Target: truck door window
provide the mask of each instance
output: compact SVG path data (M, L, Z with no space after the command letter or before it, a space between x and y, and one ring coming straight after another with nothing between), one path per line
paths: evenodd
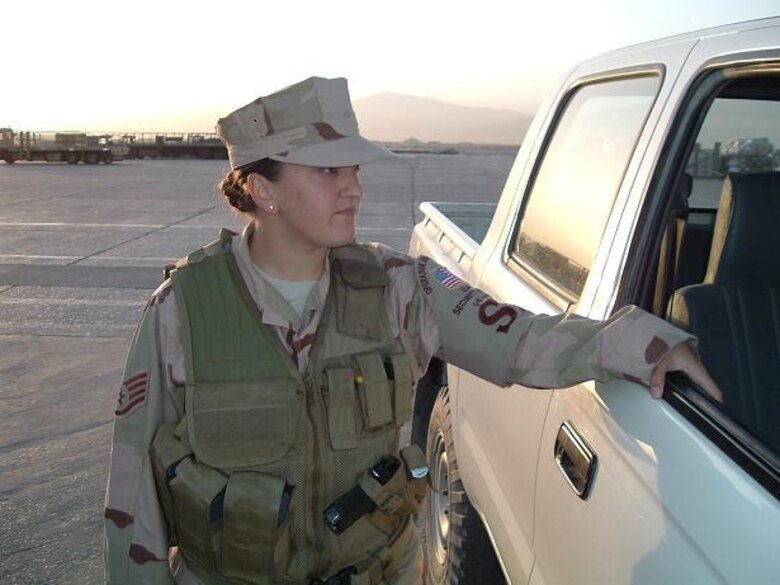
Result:
M780 370L780 242L777 222L780 217L780 107L780 75L738 78L722 87L713 101L690 149L685 171L693 179L688 201L672 220L680 225L675 255L673 293L665 311L667 319L699 336L699 354L725 396L722 404L716 405L736 435L745 438L754 450L774 452L766 457L780 463L780 397L778 377Z
M519 230L513 242L512 256L521 266L569 302L576 302L583 288L630 157L649 113L660 84L659 76L641 76L592 83L576 89L565 106L537 170L523 210Z

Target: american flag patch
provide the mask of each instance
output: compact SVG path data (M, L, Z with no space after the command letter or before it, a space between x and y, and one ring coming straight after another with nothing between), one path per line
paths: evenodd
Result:
M115 413L116 417L122 417L129 414L143 404L146 400L148 391L149 375L149 371L145 370L136 373L130 376L123 382L120 390L118 404Z
M443 267L439 267L434 270L433 275L434 278L446 287L452 290L464 282L453 274L447 269Z

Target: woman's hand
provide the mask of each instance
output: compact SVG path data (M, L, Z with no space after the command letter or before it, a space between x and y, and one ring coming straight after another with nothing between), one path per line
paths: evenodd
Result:
M657 399L662 398L666 374L671 371L681 370L694 382L717 401L722 404L723 400L722 392L707 371L696 352L688 344L684 343L672 349L655 367L650 378L650 394Z

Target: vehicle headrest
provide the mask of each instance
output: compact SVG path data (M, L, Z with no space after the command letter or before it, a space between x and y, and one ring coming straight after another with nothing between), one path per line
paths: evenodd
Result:
M676 216L682 218L688 217L689 199L692 193L693 182L693 178L691 174L687 172L683 172L677 181L675 188L676 198L674 202Z
M678 180L677 187L678 196L682 199L686 200L690 197L692 193L693 183L693 179L692 174L687 172L683 172L680 176Z
M780 282L780 172L757 173L729 175L724 182L715 222L713 240L704 283L730 285L766 285Z

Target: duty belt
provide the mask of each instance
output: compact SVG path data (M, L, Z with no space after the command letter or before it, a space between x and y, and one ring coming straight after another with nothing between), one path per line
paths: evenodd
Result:
M390 574L386 573L388 561L397 561L407 553L410 545L415 539L413 523L408 517L398 534L385 548L366 563L348 567L325 579L317 578L311 580L308 585L377 585L385 582L394 576L397 569Z

